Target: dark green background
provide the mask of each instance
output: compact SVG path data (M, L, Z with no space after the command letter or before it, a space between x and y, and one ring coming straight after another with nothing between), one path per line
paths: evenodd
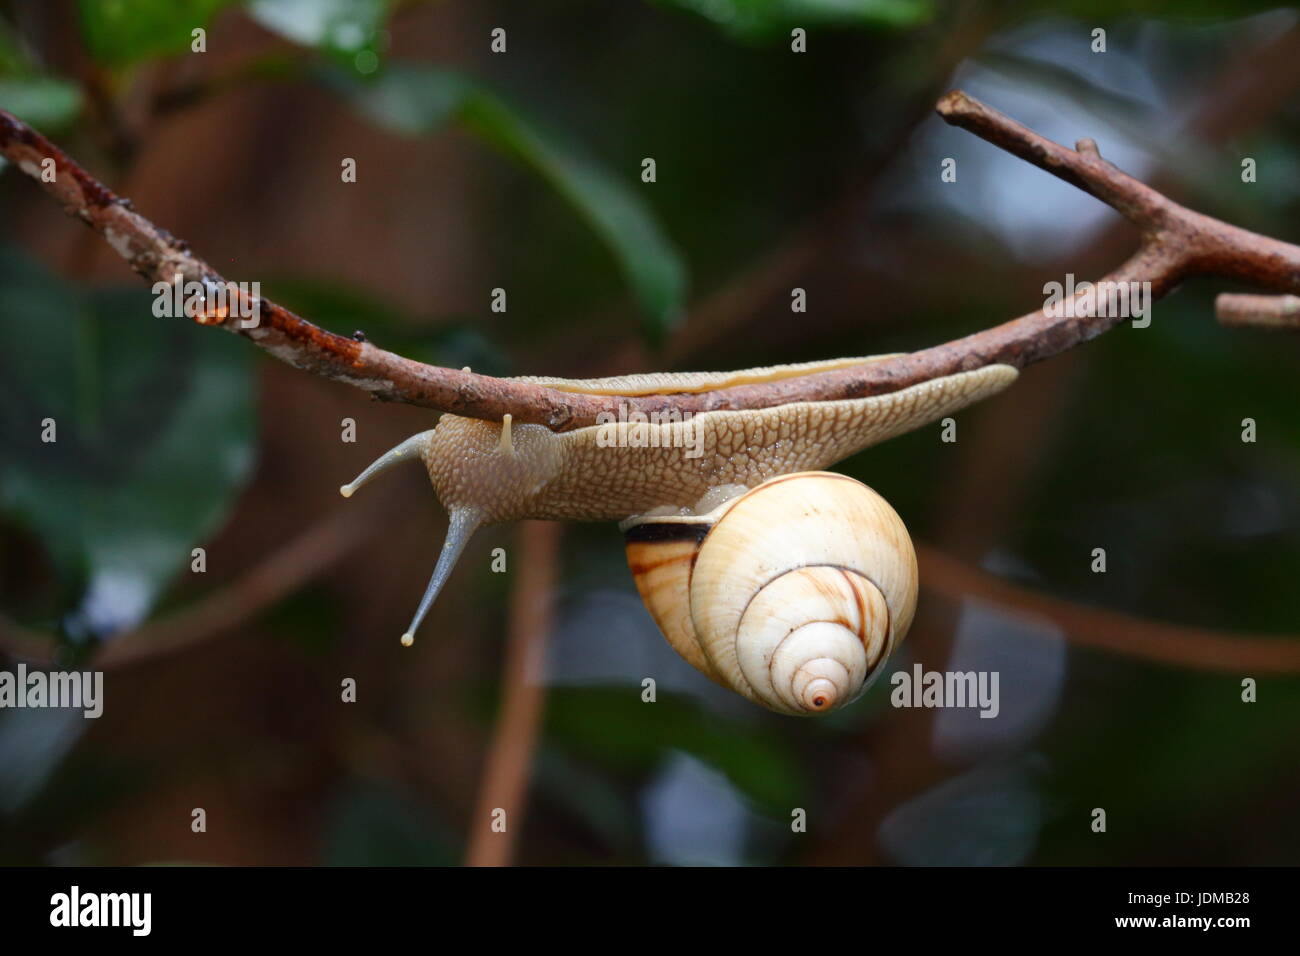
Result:
M1283 239L1295 239L1300 38L1295 11L1248 3L947 3L940 0L470 3L323 2L306 18L287 3L0 2L0 103L43 131L224 271L327 326L427 361L492 373L581 375L663 368L727 368L921 348L1007 319L1040 305L1044 281L1097 277L1136 241L1102 205L931 115L936 95L957 84L1061 142L1092 136L1106 156L1190 206ZM566 528L544 726L517 860L527 863L1295 864L1300 857L1300 677L1189 669L1075 647L1053 623L928 593L898 663L1001 669L1003 712L1028 707L1023 720L941 722L889 707L884 683L848 711L817 721L776 717L718 691L670 656L636 600L614 527ZM0 713L0 862L454 863L462 858L497 702L510 576L489 573L489 549L513 545L509 528L480 535L413 652L396 644L433 562L443 520L415 470L365 491L391 499L389 516L333 566L263 612L190 649L107 674L106 717L91 723L53 713ZM281 543L346 506L333 489L430 416L294 373L232 337L151 317L149 291L11 168L0 181L0 605L7 620L54 637L64 661L93 668L97 649L140 623L217 593ZM1300 422L1293 405L1299 347L1292 338L1216 326L1212 297L1229 286L1198 279L1157 305L1150 329L1125 328L1030 371L1013 390L960 417L956 446L928 427L842 464L893 502L918 540L1042 592L1144 619L1298 640ZM718 317L717 291L754 290L727 329L691 351L665 344ZM466 274L446 296L393 266L395 253L426 250L430 272ZM337 181L341 155L358 156L359 183ZM208 54L188 53L192 25L207 24ZM808 290L809 314L789 314L791 286ZM190 548L208 548L207 576L189 573ZM789 51L791 26L809 27L808 53ZM358 419L358 443L338 443L340 418ZM342 677L358 680L358 703L337 702ZM642 677L661 681L657 704L640 703ZM1259 703L1240 702L1241 679L1259 678ZM194 806L209 810L209 833L189 833ZM58 444L40 444L39 421L58 420ZM491 28L507 29L508 53L488 52ZM789 833L791 808L807 810L808 833ZM509 311L488 310L493 287L508 289ZM941 158L957 159L957 183L939 181ZM1241 182L1242 157L1258 160L1258 182ZM639 181L643 157L656 158L657 183ZM1108 833L1090 831L1094 807L1107 809ZM1107 549L1107 573L1090 572L1093 548ZM1104 55L1088 49L1096 27L1108 32ZM1240 441L1245 417L1257 421L1258 442ZM801 256L785 282L780 255Z

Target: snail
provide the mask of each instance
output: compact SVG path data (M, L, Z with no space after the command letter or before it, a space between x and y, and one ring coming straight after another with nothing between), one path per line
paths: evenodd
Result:
M930 423L1007 388L1019 374L1013 366L993 365L926 381L888 394L845 400L789 403L763 409L706 412L683 421L610 421L558 434L541 425L488 422L444 413L435 428L416 434L378 458L340 491L345 497L396 464L419 458L449 516L449 530L428 586L401 642L408 647L475 529L485 524L524 518L621 522L628 561L643 600L675 651L711 679L770 709L789 714L823 713L858 697L905 634L916 604L917 562L903 521L876 492L849 477L819 471L869 446ZM528 377L517 379L563 391L626 396L698 392L821 372L893 357L875 356L715 373L666 373L587 380Z

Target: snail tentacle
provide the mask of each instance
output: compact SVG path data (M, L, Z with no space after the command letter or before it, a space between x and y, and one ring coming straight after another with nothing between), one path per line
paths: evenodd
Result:
M472 508L452 508L449 514L448 532L433 573L419 605L406 632L401 637L402 646L411 646L414 641L414 635L451 574L465 546L482 522L481 514Z
M399 464L421 457L433 433L432 429L412 436L386 452L368 466L351 482L340 487L340 494L344 497L351 497L355 491L378 475Z

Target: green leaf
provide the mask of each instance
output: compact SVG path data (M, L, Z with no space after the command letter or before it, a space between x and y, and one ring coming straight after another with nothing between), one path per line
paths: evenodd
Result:
M744 40L768 39L797 27L912 27L928 21L934 13L931 0L657 0L660 5L682 9L708 19L728 34Z
M190 50L193 29L207 26L215 14L234 0L79 0L81 24L90 53L99 62L112 65L127 65L150 57L167 55Z
M367 82L358 82L330 72L319 75L323 82L345 94L362 115L379 125L399 134L414 137L436 132L455 119L477 90L471 80L455 72L411 64L391 64L382 74Z
M90 723L80 710L59 708L40 709L23 707L0 714L0 819L14 816L44 790L64 759L80 738Z
M48 131L65 125L76 117L81 108L81 94L78 86L68 81L41 75L38 66L31 61L6 25L0 20L0 106L32 125Z
M599 770L572 758L554 746L542 746L536 756L534 770L534 786L548 799L565 808L610 846L629 853L636 845L639 832L639 813L635 802Z
M664 235L646 203L629 187L555 135L538 128L493 93L461 74L426 66L394 65L371 82L342 81L343 89L362 113L382 126L408 136L434 132L453 120L508 156L534 171L577 211L611 250L646 319L645 332L656 343L680 320L684 309L686 270L679 254ZM340 79L335 76L327 81L338 87Z
M656 766L673 748L689 753L726 775L730 782L768 814L787 819L791 807L807 805L806 775L788 751L762 729L717 717L687 698L660 693L655 703L642 703L639 688L554 688L547 703L546 728L553 740L608 767L644 771Z
M318 49L360 74L371 74L379 67L379 44L382 30L389 13L389 0L252 0L248 7L248 13L266 28L297 44Z
M81 108L81 96L79 88L74 84L60 79L34 76L28 77L0 79L0 106L34 127L48 131L65 125L75 119Z
M22 74L31 72L32 68L28 58L24 53L9 27L0 19L0 75L10 76L16 74Z
M134 624L146 615L167 583L217 527L251 470L254 452L253 386L250 350L232 336L219 335L182 320L153 317L151 296L144 289L84 292L62 282L25 257L0 248L0 325L6 329L7 346L0 354L0 446L6 450L0 477L0 508L40 537L69 594L83 592L79 607L63 624L72 636L102 635ZM47 420L53 421L55 442L42 441Z
M350 783L337 796L326 822L324 864L334 866L448 866L457 863L456 850L448 833L434 821L428 818L425 810L386 786L359 781Z

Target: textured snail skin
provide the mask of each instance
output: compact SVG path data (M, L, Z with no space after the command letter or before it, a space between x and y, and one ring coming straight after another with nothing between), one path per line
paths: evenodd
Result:
M625 526L628 562L644 602L672 646L690 663L715 681L770 709L796 715L824 713L857 699L908 631L917 601L917 567L914 549L901 518L876 492L851 477L814 471L773 478L705 515L634 519Z
M598 425L558 434L538 425L513 426L510 451L501 450L502 425L445 414L430 436L422 456L440 500L449 510L469 507L489 522L525 518L576 520L620 520L655 509L689 510L711 489L729 483L751 488L772 477L793 472L822 469L869 446L929 423L1007 388L1018 375L1013 366L997 365L929 381L890 394L840 401L793 403L764 409L704 412L692 421L643 426L650 447L629 447L633 425ZM597 386L632 394L672 389L664 375L596 380ZM775 377L821 371L866 359L781 367ZM723 383L760 380L766 368L727 373ZM699 373L682 376L693 388L723 373ZM699 438L702 455L689 459L684 453Z
M682 393L693 394L737 386L762 383L867 364L898 357L901 353L889 353L875 356L854 357L717 372L657 372L593 379L573 380L540 376L520 376L516 380L564 391L588 394L637 396L642 395Z
M623 520L651 514L699 514L776 476L824 468L869 446L929 423L1007 388L1019 374L1011 365L994 365L921 383L889 394L838 401L791 403L763 409L707 412L686 421L646 423L613 422L556 434L537 424L512 426L508 415L501 424L444 414L434 429L412 436L376 460L340 491L346 498L381 472L418 456L424 463L439 500L449 512L449 530L430 582L401 643L408 645L452 571L467 541L481 524L524 518L563 520ZM833 707L851 694L870 662L825 658L814 665L790 649L811 640L845 642L819 626L798 635L762 664L771 674L742 691L752 666L736 671L727 652L718 651L721 669L683 644L678 649L706 674L771 706L791 712ZM810 374L879 361L888 355L715 373L656 374L595 380L523 379L562 390L600 394L644 395L695 392ZM800 591L827 586L817 578L787 580L782 586ZM870 604L872 599L856 584L847 591Z

